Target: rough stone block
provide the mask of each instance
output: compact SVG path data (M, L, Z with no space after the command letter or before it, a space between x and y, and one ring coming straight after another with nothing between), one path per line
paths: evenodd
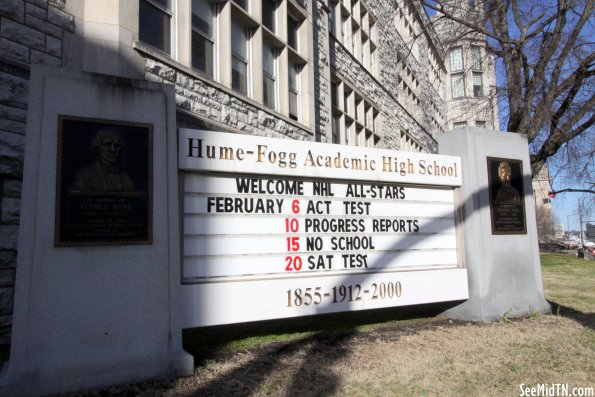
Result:
M63 9L65 4L65 1L67 0L49 0L49 3L60 9Z
M31 53L31 64L42 64L54 66L61 66L61 59L40 51L32 50Z
M11 133L4 131L0 131L0 156L6 156L17 157L22 159L24 152L24 146L25 140L24 136L17 134Z
M14 198L5 197L1 199L0 214L0 221L5 224L16 224L18 225L20 217L20 199Z
M47 9L48 7L48 0L27 0L28 2L38 6L42 8Z
M44 50L45 46L45 34L27 26L18 23L6 18L1 19L0 34L5 38L22 44L26 46L40 50Z
M163 78L165 81L170 82L175 82L176 77L176 73L174 69L170 67L165 65L161 65L159 72L159 76Z
M10 328L10 327L12 324L12 316L10 315L3 315L5 316L0 316L0 333L1 335L4 330L5 332L5 328ZM1 336L0 335L0 339L1 341ZM1 345L2 343L0 341L0 343Z
M22 177L22 173L23 163L17 159L9 158L4 158L0 155L0 176L18 177Z
M10 288L14 287L15 274L16 270L15 268L0 268L0 287L7 288L5 287L10 287Z
M13 306L14 290L11 286L6 288L0 288L0 315L6 315L11 314L13 310Z
M0 266L7 267L14 267L16 266L16 262L17 254L16 250L12 250L0 249Z
M160 65L157 63L152 59L147 58L145 61L145 68L147 71L153 73L151 74L159 75Z
M191 80L187 75L180 73L178 73L176 77L176 85L179 86L185 87L187 88L191 86Z
M6 119L0 119L0 130L9 132L22 135L25 135L26 131L26 124L22 122Z
M0 118L12 120L21 122L25 123L27 118L27 111L23 109L10 106L0 105Z
M27 63L29 63L30 59L30 52L29 47L3 38L0 41L0 52L4 55L15 60Z
M71 32L74 31L74 17L71 15L61 10L54 7L49 7L48 12L47 21L61 28Z
M3 15L15 20L18 22L22 22L24 17L24 2L21 0L0 0L0 15Z
M34 29L56 38L61 38L63 31L62 29L43 20L31 15L26 15L25 21L26 25Z
M12 331L11 326L6 326L8 327L1 327L0 330L0 345L9 345L10 343L11 335ZM11 319L12 319L12 316L5 316L10 318ZM9 320L9 321L13 321L11 320Z
M62 40L53 37L47 36L46 39L46 52L51 55L60 58L62 58Z
M176 105L181 108L188 110L192 109L191 108L191 104L189 100L188 99L181 95L176 94Z
M25 10L27 15L31 15L37 18L44 20L47 18L47 10L31 3L26 3L26 5Z
M14 178L22 178L24 150L24 136L3 131L0 131L0 176Z
M28 81L22 78L6 73L0 72L0 103L9 104L18 107L26 107L28 92Z
M16 250L18 243L18 225L4 225L0 224L0 250Z
M4 197L21 198L22 181L18 179L13 179L5 178L2 180L1 189L2 194Z
M145 80L153 82L162 83L163 83L163 79L148 71L146 72L145 73Z

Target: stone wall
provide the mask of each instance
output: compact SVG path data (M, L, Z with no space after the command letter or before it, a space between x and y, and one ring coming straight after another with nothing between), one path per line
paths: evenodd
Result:
M378 106L381 113L384 147L390 149L400 149L400 131L406 131L427 151L433 153L437 152L437 144L431 133L432 127L428 119L422 117L417 119L407 111L401 102L400 95L401 90L398 84L398 61L404 62L415 73L416 77L421 83L415 94L422 100L422 109L432 109L429 105L431 97L439 95L434 89L428 90L428 63L420 63L412 56L408 54L408 49L402 38L394 28L394 5L388 2L368 0L366 4L367 8L376 21L378 42L378 71L376 77L372 76L349 52L334 36L330 35L330 62L336 72L350 85L368 97ZM426 36L421 36L418 41L423 42ZM421 47L427 49L427 44L423 43Z
M62 41L64 31L72 32L74 28L74 18L62 10L65 0L0 0L0 209L0 344L10 344L15 273L17 252L21 188L22 182L30 65L39 63L60 66L62 62Z
M147 57L145 61L145 80L175 85L177 107L223 127L233 128L247 134L281 138L288 138L300 140L313 140L313 133L287 118L281 117L273 111L268 111L250 102L242 97L237 97L230 91L206 80L200 79L155 59Z

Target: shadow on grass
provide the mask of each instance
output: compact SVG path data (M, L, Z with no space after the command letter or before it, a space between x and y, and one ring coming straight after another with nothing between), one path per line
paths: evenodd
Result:
M338 332L331 334L321 331L303 339L277 344L253 351L253 358L239 367L196 388L191 391L192 395L201 396L219 396L223 395L244 396L254 395L258 392L275 393L277 389L283 387L289 390L288 396L299 396L290 391L294 390L299 391L299 395L308 394L308 390L317 395L327 395L335 393L339 385L339 378L334 374L326 370L328 366L342 359L348 352L349 341L354 331ZM293 360L302 358L302 362L297 370L293 370L289 373L283 373L284 362L287 357ZM274 376L271 382L266 381L267 377L276 372L282 376Z
M254 345L274 341L291 339L289 334L295 334L306 333L301 338L308 337L307 333L314 333L322 335L326 334L330 335L353 331L356 327L398 321L434 317L461 302L444 302L437 304L416 305L405 307L397 307L364 311L348 312L327 314L304 317L207 327L187 329L183 329L183 344L186 351L194 356L195 366L203 366L211 360L224 353L227 347L233 345L238 341L254 338Z
M253 358L239 367L192 390L192 395L226 395L249 396L259 390L264 391L269 390L274 393L276 387L282 387L289 391L288 396L298 396L309 390L316 395L326 395L335 393L339 385L336 375L326 370L333 364L338 362L349 353L349 342L359 337L357 327L369 325L381 327L383 323L410 320L421 323L426 323L436 320L435 316L455 304L452 302L439 304L385 309L361 312L336 313L316 316L211 327L188 329L183 331L184 349L193 355L197 366L206 366L211 360L224 361L238 354L238 348L233 346L252 337L249 348ZM284 385L266 384L266 378L284 367L284 358L289 356L292 361L297 357L303 360L296 370L294 365L281 381ZM280 382L278 376L274 382Z
M574 320L582 325L591 329L595 329L595 313L585 313L570 307L562 305L554 301L548 300L548 302L552 308L552 312L557 315Z

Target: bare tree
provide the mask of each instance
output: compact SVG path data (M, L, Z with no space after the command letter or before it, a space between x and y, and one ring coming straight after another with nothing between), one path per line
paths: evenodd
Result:
M546 162L558 170L558 177L566 177L565 182L583 187L555 189L556 193L570 191L590 193L591 199L595 193L594 172L594 154L595 142L593 124L595 117L595 54L593 9L595 2L588 0L420 0L424 6L437 12L434 22L446 21L460 27L460 34L451 36L453 41L465 35L480 35L486 38L486 49L498 59L504 79L497 91L503 100L502 108L507 110L506 131L527 134L530 146L532 175L537 175Z
M555 220L551 208L540 205L535 206L536 214L536 220L538 237L540 242L550 242L555 240Z

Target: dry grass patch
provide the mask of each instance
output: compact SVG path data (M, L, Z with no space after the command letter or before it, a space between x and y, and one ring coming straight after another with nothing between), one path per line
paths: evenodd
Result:
M533 320L526 319L510 323L468 324L425 330L415 335L405 337L391 343L360 345L354 347L355 355L368 360L374 366L365 368L360 367L347 378L337 395L348 394L358 395L364 389L368 395L415 395L444 396L479 395L488 396L518 395L518 384L528 384L562 382L577 385L593 385L595 347L593 343L593 331L586 329L572 320L560 317L544 316ZM349 364L342 364L338 372L348 371Z
M199 395L292 396L316 395L327 396L490 396L519 395L519 384L534 385L541 383L567 383L572 386L593 386L595 382L595 332L570 319L558 316L539 316L532 319L481 324L442 321L419 329L392 324L371 332L347 334L333 339L326 339L321 335L298 341L271 345L227 356L205 367L198 368L195 376L179 382L175 388L169 390L165 395Z

